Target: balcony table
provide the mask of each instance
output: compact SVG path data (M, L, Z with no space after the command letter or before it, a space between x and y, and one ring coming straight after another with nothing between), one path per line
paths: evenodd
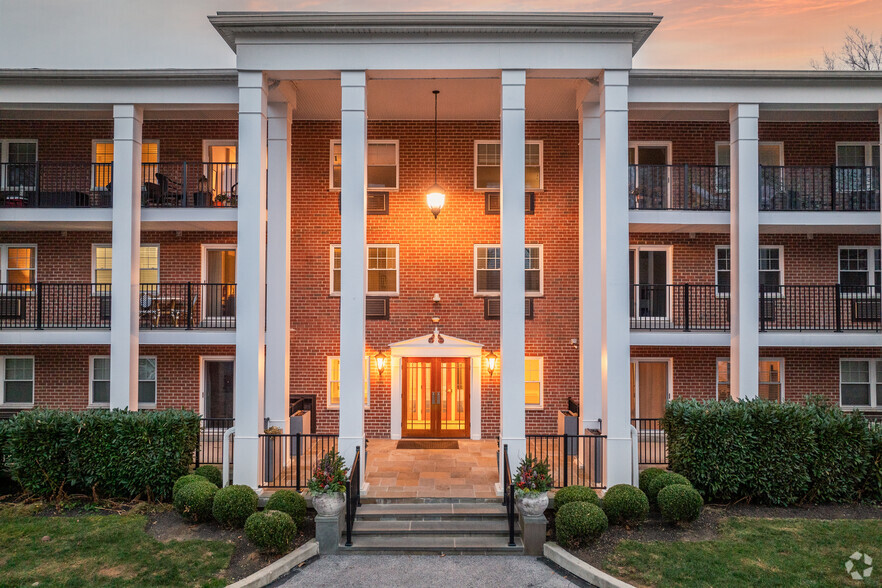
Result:
M178 308L185 302L182 298L174 296L154 296L152 299L152 304L154 327L159 327L163 316L168 316L175 327L179 326L180 313Z

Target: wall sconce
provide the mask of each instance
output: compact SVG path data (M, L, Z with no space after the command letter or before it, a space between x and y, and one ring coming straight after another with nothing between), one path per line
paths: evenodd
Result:
M382 351L375 355L375 359L377 367L378 375L382 376L386 363L386 356Z
M491 351L486 358L489 376L492 377L495 370L497 366L497 362L498 358L495 353Z

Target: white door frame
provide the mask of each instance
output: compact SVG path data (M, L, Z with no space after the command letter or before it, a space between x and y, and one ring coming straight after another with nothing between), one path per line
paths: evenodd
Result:
M206 391L205 364L209 361L229 361L233 363L233 371L234 375L233 386L234 399L236 394L235 385L235 373L236 367L234 355L199 355L199 364L199 414L205 417L205 403ZM233 418L235 418L235 401L233 404L234 409Z
M207 283L207 251L228 250L237 251L237 244L203 244L201 246L201 272L200 283ZM206 315L208 306L203 298L201 306L200 314L203 321L209 318L223 318L221 317L209 317ZM205 294L200 286L200 296L204 296ZM238 265L238 253L236 253L236 265Z
M666 400L673 400L673 358L668 357L666 358L639 357L630 359L630 364L647 363L667 363ZM640 404L639 369L633 371L635 380L634 384L635 394L634 400L635 404L635 414L634 418L641 418L639 412Z
M634 272L629 277L636 286L639 283L637 279L639 272L639 253L642 251L666 252L666 269L665 284L673 284L673 256L674 250L673 245L629 245L629 257L634 251ZM672 310L673 298L673 292L666 291L666 308L664 317L651 317L671 321L673 314ZM632 318L640 318L638 316Z

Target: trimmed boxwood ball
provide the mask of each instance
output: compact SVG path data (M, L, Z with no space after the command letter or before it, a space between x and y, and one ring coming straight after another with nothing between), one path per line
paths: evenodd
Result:
M307 503L305 498L300 494L291 490L284 489L274 492L267 502L264 508L266 510L274 510L287 513L298 527L301 527L304 521L307 509Z
M698 518L703 507L703 500L700 494L690 486L676 484L665 487L660 490L657 497L659 509L664 520L675 523L693 521Z
M692 486L688 479L681 475L670 472L665 472L665 473L657 476L649 485L649 492L646 494L651 504L657 504L657 497L660 490L668 486L675 485L682 485L690 487Z
M223 486L222 475L220 469L211 465L202 465L194 470L194 474L205 478L219 488Z
M257 511L258 503L258 497L255 491L247 485L231 485L217 491L214 501L212 512L215 519L224 526L241 528L249 517Z
M178 492L180 488L186 485L193 483L203 482L207 482L211 483L205 477L193 474L189 474L181 477L174 483L173 488L172 494L173 498Z
M212 516L212 507L218 488L203 478L201 481L186 483L179 487L174 496L173 502L175 510L186 519L195 522L202 522L210 520Z
M571 502L558 509L556 514L555 523L558 542L564 546L575 547L591 542L602 534L608 527L608 518L601 508L595 504L587 502Z
M649 502L644 492L633 486L626 484L617 484L608 489L602 501L602 507L608 518L610 524L630 527L640 525L646 518L649 512Z
M658 476L669 472L667 470L659 468L648 468L640 472L639 477L639 487L644 493L649 494L649 487L653 480L655 480Z
M263 551L283 553L287 551L297 532L297 526L287 513L275 510L266 510L250 515L245 523L245 533L248 539Z
M555 507L558 511L564 505L575 502L587 502L592 504L599 505L600 501L599 497L594 489L582 486L567 486L557 491L554 497Z

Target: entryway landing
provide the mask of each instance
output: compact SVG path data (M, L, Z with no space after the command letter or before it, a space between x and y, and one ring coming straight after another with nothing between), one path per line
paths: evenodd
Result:
M458 439L458 449L398 449L398 440L384 439L370 439L368 445L365 477L369 487L365 497L377 499L434 498L498 499L495 486L498 481L497 450L497 441Z

